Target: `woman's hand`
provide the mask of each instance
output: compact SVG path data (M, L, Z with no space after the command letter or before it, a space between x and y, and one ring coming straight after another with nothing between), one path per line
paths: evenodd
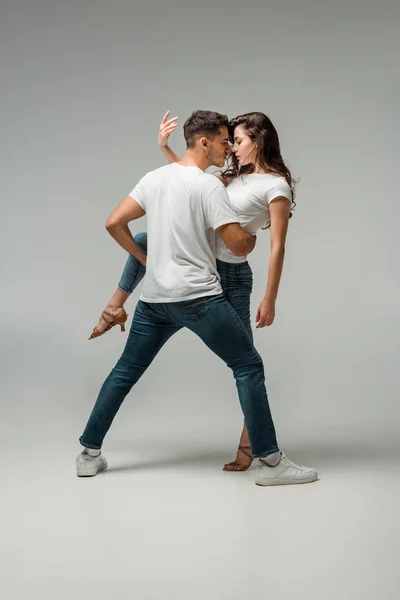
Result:
M168 120L170 113L168 110L162 119L160 126L158 138L158 144L161 149L168 147L168 140L171 133L175 130L177 124L178 116Z
M256 328L260 328L272 325L275 317L275 301L271 299L264 298L260 304L257 311L256 318Z

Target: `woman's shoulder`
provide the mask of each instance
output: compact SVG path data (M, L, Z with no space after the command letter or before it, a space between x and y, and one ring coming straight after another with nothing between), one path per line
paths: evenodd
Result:
M264 174L254 174L254 176L249 178L249 182L253 188L253 192L258 196L262 197L269 204L276 197L283 196L291 200L292 196L291 187L283 176L270 173L266 173Z
M281 189L287 191L291 191L291 190L290 186L285 178L285 177L277 175L272 175L273 179L274 177L273 183L274 187L278 189Z
M268 190L277 188L288 189L290 190L290 187L285 178L285 177L276 174L270 173L256 173L245 176L249 183L254 183L254 185L260 186L261 189Z
M282 176L274 176L274 180L273 184L269 190L267 196L268 204L274 199L282 196L292 201L292 190L289 184L286 179Z

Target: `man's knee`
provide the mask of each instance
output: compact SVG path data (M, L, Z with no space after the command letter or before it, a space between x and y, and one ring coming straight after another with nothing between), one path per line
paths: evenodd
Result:
M118 361L114 368L112 372L112 376L116 385L120 387L130 387L134 385L143 374L146 369L147 368L139 365L133 364L121 357Z
M134 237L134 241L135 241L137 245L139 245L144 252L147 252L147 233L145 232L139 232L141 233L137 233Z

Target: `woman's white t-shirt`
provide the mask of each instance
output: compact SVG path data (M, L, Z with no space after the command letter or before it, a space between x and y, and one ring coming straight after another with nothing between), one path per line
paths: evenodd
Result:
M268 226L270 222L269 204L276 198L282 196L292 200L292 195L290 187L284 178L270 174L255 174L243 175L233 179L226 188L228 194L231 207L235 212L242 227L250 234L256 234L260 228ZM222 261L232 263L241 263L246 261L246 256L239 257L232 253L220 237L217 234L216 247L216 258Z

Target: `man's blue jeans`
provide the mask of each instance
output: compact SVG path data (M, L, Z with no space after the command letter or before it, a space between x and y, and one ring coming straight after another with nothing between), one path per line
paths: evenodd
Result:
M265 387L263 363L242 320L223 294L174 303L146 303L139 300L135 311L129 336L123 354L101 388L100 392L84 432L80 439L82 445L91 448L100 448L116 414L126 396L145 371L162 347L173 334L185 327L197 334L212 351L216 354L232 369L247 427L254 457L265 455L279 451ZM242 265L231 265L236 268Z

